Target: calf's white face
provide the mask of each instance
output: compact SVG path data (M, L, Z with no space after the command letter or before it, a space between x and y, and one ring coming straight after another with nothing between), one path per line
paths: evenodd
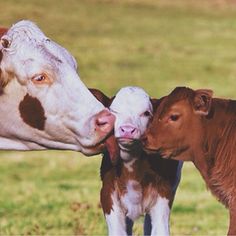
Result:
M139 141L139 140L144 133L150 120L152 116L153 110L152 104L150 98L146 92L142 89L138 87L125 87L120 90L116 95L110 107L111 112L116 116L115 124L114 128L115 132L115 137L117 138L119 145L121 149L126 149L130 146Z
M68 51L57 44L44 35L42 31L33 23L29 21L20 21L11 27L1 39L0 52L0 149L8 149L27 150L51 148L77 150L89 155L100 152L102 147L101 143L112 129L114 121L114 116L98 101L95 98L81 81L76 71L77 65L75 60Z

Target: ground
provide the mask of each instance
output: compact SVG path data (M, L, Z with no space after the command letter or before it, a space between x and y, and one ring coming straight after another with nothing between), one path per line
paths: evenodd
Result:
M159 97L167 94L177 86L189 86L193 88L207 88L214 89L214 96L235 98L236 56L235 50L236 32L236 23L235 19L236 7L234 1L186 0L119 0L115 1L103 0L86 0L82 1L72 0L48 1L24 0L18 1L14 0L0 1L1 26L8 26L21 19L30 19L37 23L47 35L65 47L75 56L78 63L80 76L87 86L101 89L110 96L117 92L121 87L129 85L141 86L153 97ZM38 152L0 152L0 172L1 186L0 209L0 234L5 235L15 234L80 235L106 235L106 227L99 201L99 191L101 184L99 177L100 156L87 158L80 154L73 152L60 151ZM171 235L189 234L194 235L221 235L227 233L228 217L227 211L207 190L201 177L191 163L185 163L182 180L175 200L171 217ZM140 219L135 227L135 235L142 235L142 223Z

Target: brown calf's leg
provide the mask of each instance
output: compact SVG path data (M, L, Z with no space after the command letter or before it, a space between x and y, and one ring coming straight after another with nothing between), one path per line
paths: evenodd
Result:
M230 221L229 226L228 235L236 235L236 201L234 201L231 205L230 210L229 208L230 217Z

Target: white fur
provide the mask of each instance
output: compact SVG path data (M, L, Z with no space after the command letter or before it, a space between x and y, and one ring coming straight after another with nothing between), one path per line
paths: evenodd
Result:
M127 125L137 128L137 132L134 137L134 139L139 140L142 135L144 134L153 112L153 110L149 95L142 89L138 87L125 87L120 90L116 95L111 105L110 104L110 109L116 117L114 129L115 137L119 139L121 136L119 132L120 127ZM123 153L121 157L127 160L128 156ZM146 111L150 112L150 116L144 116ZM121 144L118 144L123 148Z
M125 217L128 217L134 221L141 215L146 213L150 213L152 224L152 230L151 235L169 235L169 216L170 212L168 199L163 198L158 194L158 189L151 185L147 186L149 195L144 198L143 193L143 188L140 182L130 178L125 186L120 186L124 191L126 193L118 197L118 189L112 195L113 203L112 207L113 209L109 215L106 215L106 219L109 231L109 235L127 235L125 221ZM116 118L115 125L115 135L121 148L120 155L124 162L124 166L129 172L133 172L135 163L140 157L141 154L139 149L135 150L137 144L128 141L120 141L121 136L119 130L121 126L129 125L137 129L137 131L133 139L137 141L145 131L152 115L153 109L150 99L146 92L140 88L136 87L127 87L121 89L116 95L110 107L111 111L115 114ZM146 111L150 112L150 116L145 116L144 113ZM134 176L140 174L136 172ZM133 149L133 144L135 148Z
M155 205L151 208L150 213L151 218L153 223L152 226L152 230L151 235L169 235L169 219L170 211L169 204L169 200L165 198L159 197L158 198Z
M142 189L140 185L137 181L131 180L129 180L126 186L126 190L127 192L123 197L122 195L121 202L122 204L126 210L126 216L127 216L132 220L134 221L135 220L143 213L142 202L143 198L142 197ZM138 189L140 190L137 190Z
M112 197L113 205L110 214L105 214L105 216L108 228L108 233L110 236L113 235L113 236L128 235L126 234L125 215L120 206L117 198L117 194L114 192L111 197Z
M73 56L65 49L46 37L42 31L33 23L29 21L20 21L11 27L3 38L8 39L11 45L7 48L0 47L4 57L0 64L0 68L3 74L2 78L7 85L4 89L4 93L0 97L0 111L1 115L0 120L0 137L4 137L4 142L0 142L0 149L14 149L23 150L52 148L78 150L88 154L94 154L100 151L98 148L90 148L101 141L106 134L101 134L95 131L95 115L104 109L103 105L95 99L80 79L76 71L77 65ZM45 130L38 130L30 126L23 121L19 113L19 104L23 99L26 94L37 98L43 106L46 118ZM36 75L46 72L52 81L51 85L36 85L32 82L31 78ZM8 139L10 144L6 145ZM14 140L11 145L10 140ZM9 70L12 74L8 74Z

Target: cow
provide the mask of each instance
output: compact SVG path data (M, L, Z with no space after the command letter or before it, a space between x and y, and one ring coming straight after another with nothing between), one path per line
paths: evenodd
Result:
M114 129L114 135L119 146L119 152L114 161L114 150L111 158L111 152L110 147L103 155L101 166L101 171L102 187L100 197L101 203L106 220L108 228L109 235L131 235L133 223L140 215L145 214L144 235L169 235L169 219L170 211L177 187L180 181L182 162L162 159L156 155L147 155L142 149L140 138L144 133L148 124L152 117L153 110L153 106L150 98L143 89L136 87L126 87L121 89L111 101L107 98L97 92L93 91L96 97L108 106L111 102L110 110L116 117ZM152 99L153 103L157 104L159 101Z
M223 204L229 209L230 217L230 221L228 235L236 235L236 148L236 101L227 99L213 98L213 94L212 90L204 89L194 90L184 87L177 87L167 96L162 98L160 104L155 112L154 117L143 138L143 144L147 152L152 153L159 153L163 158L187 161L192 161L201 174L212 194Z
M115 118L104 105L95 98L81 80L77 72L77 64L75 58L65 49L46 36L39 28L36 24L30 21L24 20L18 22L8 29L2 27L0 31L1 36L0 45L0 149L9 150L31 150L54 149L62 149L80 151L87 155L93 155L101 152L104 148L104 141L112 131Z

